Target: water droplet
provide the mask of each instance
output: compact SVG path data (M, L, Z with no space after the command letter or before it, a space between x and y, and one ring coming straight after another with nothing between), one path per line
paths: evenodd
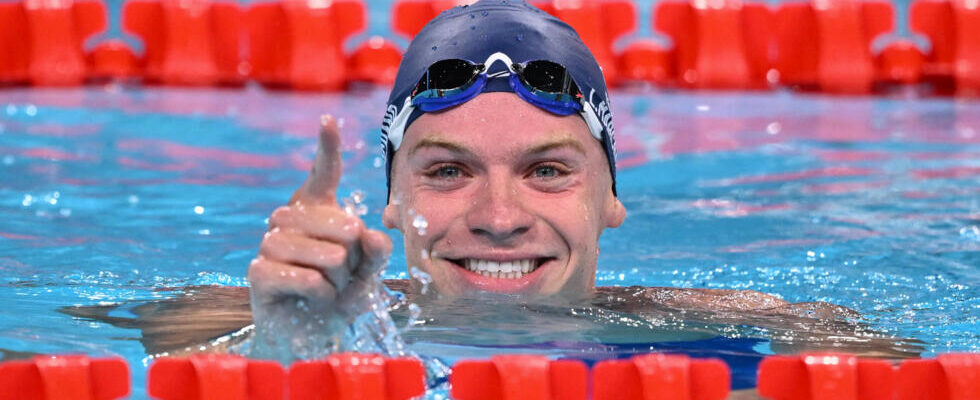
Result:
M415 303L412 303L408 305L409 315L408 326L414 326L422 324L424 321L419 320L422 312L421 308Z
M24 110L26 115L30 116L31 117L36 116L38 110L36 106L32 104L28 104L25 108Z
M373 160L373 167L376 168L381 168L384 162L384 160L380 157L375 157Z
M454 46L458 45L457 44L457 41L453 41L452 44ZM0 131L2 131L2 126L0 126Z
M475 19L475 15L473 14L471 14L469 15L471 19Z
M959 234L962 238L967 239L976 240L980 240L980 227L974 225L972 226L964 227L959 230Z
M134 195L129 195L127 198L127 202L132 205L134 205L138 204L140 200L138 196Z
M475 30L475 25L471 25L470 28L471 30Z
M432 51L436 51L437 50L437 46L432 46L431 49Z
M7 155L3 157L3 164L6 165L12 165L15 161L14 157L10 155Z
M419 235L424 236L426 232L426 229L428 225L427 220L420 214L415 216L412 222L412 226L417 229Z
M200 215L204 213L205 210L204 207L200 206L195 206L193 210L195 214L196 214Z
M774 135L778 134L781 130L782 126L779 122L773 122L769 124L768 124L766 128L767 133L770 135Z
M524 37L525 36L521 33L519 34L517 34L516 37L517 41L522 41Z
M409 274L412 280L417 281L420 285L420 294L427 294L428 287L432 282L431 276L417 267L413 266L409 270Z
M17 106L13 104L8 104L5 109L6 113L8 116L12 116L16 114L17 112Z
M481 15L485 17L488 15L488 11L485 10L481 12Z
M342 200L344 211L349 215L353 215L362 216L367 214L368 210L367 206L363 203L366 196L361 190L355 190L347 197Z

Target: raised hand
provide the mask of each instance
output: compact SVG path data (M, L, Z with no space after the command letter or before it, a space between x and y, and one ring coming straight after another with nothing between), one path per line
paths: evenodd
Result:
M275 210L270 217L268 232L264 235L258 255L250 264L248 278L251 285L251 306L256 329L256 347L280 351L289 350L294 354L317 350L318 346L329 345L328 340L347 325L356 314L364 311L363 303L374 285L378 284L376 276L385 263L392 249L391 239L382 232L366 228L361 218L343 211L336 199L336 190L342 173L339 129L333 116L323 116L321 120L318 150L309 176L286 205Z

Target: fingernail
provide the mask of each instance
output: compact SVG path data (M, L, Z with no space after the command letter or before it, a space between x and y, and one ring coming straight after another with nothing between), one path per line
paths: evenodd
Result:
M326 126L328 123L331 117L329 114L324 114L320 116L320 120L321 126Z

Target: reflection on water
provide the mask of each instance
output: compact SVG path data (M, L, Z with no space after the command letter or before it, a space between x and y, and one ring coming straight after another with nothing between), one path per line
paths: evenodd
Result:
M451 299L421 295L405 281L385 281L393 296L388 307L375 308L359 317L336 339L328 335L312 335L299 348L288 342L284 347L256 351L252 342L247 288L211 286L194 288L183 295L162 301L129 303L119 305L68 307L61 311L88 321L108 322L114 326L141 331L144 348L157 355L177 355L200 351L229 351L290 362L295 356L314 358L338 351L362 351L398 356L421 356L428 368L433 394L443 393L449 365L463 358L482 358L502 353L543 354L555 358L578 359L590 363L654 351L686 353L695 357L723 358L732 369L734 388L753 387L757 363L767 354L828 350L891 358L915 357L922 351L921 342L881 334L863 323L853 311L825 303L782 304L770 306L748 299L756 308L736 308L706 301L690 302L689 292L669 288L601 287L593 300L571 304L564 302L524 304L514 297L483 294ZM758 297L750 293L733 296Z
M544 306L510 309L490 301L424 306L404 336L411 350L453 355L455 346L471 350L494 348L493 335L509 346L547 348L649 349L648 343L707 343L721 350L732 337L755 341L729 352L744 353L792 350L799 343L827 343L828 338L867 348L896 347L867 337L869 331L922 340L927 353L980 350L980 135L980 103L946 99L893 99L764 93L691 93L619 91L612 94L619 155L619 193L630 214L624 225L602 237L597 280L600 286L662 286L758 290L795 303L830 302L859 312L864 326L845 321L815 325L820 334L799 333L826 309L795 306L767 315L745 315L729 310L699 311L684 307L582 305L572 316ZM5 90L0 105L0 299L0 347L14 353L83 351L92 354L120 354L137 366L147 355L144 332L123 324L116 327L55 312L59 307L169 298L196 285L245 286L245 271L266 228L266 218L304 180L315 146L318 115L330 111L345 121L343 132L345 173L338 194L360 193L367 226L378 229L386 196L377 139L387 91L380 89L337 94L302 94L254 90L78 88L42 90ZM398 234L394 255L385 278L409 278ZM468 313L499 315L454 328ZM408 305L395 311L396 323L408 325L411 312ZM117 308L105 317L125 318L129 315ZM597 345L602 335L624 338ZM524 313L522 324L505 321ZM136 369L138 397L143 374ZM695 333L712 339L689 340Z

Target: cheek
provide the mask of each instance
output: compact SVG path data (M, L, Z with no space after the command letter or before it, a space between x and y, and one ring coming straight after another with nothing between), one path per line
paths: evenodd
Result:
M428 196L416 194L413 198L409 199L403 210L403 234L407 243L416 244L426 248L431 247L432 242L446 236L457 221L461 220L464 210L461 200L457 199L435 198Z
M561 234L576 244L585 244L592 247L597 236L597 227L601 224L599 220L601 207L595 198L594 193L588 190L583 190L566 197L552 198L536 207L537 213L550 221Z

